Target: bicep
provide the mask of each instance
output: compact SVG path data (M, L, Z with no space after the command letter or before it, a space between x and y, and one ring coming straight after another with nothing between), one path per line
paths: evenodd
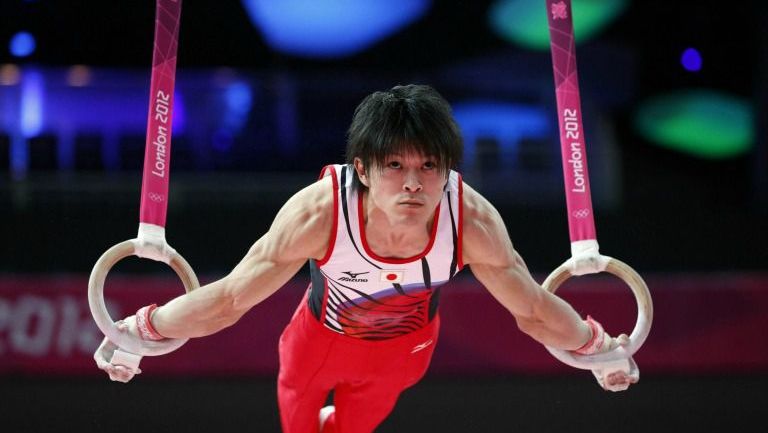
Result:
M530 274L523 260L513 247L502 218L496 209L480 195L470 189L465 206L465 213L468 217L464 222L464 233L463 252L465 260L475 276L497 300L516 316L528 317L534 314L534 307L541 299L541 290Z
M238 304L248 306L259 302L285 284L304 264L310 258L322 257L329 243L332 215L332 211L322 193L327 193L321 184L315 184L296 194L281 208L267 233L254 243L245 256L227 277L236 293L235 299Z
M230 293L230 298L235 309L241 311L246 311L271 295L290 280L306 262L306 258L290 258L268 253L269 234L267 234L256 242L248 253L225 279L227 283L227 289Z

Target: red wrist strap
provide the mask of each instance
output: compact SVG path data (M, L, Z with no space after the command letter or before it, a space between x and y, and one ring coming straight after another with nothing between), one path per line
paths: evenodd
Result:
M581 347L573 351L574 352L581 355L589 355L598 352L602 347L604 343L604 330L601 324L588 315L585 322L590 328L592 334L589 340Z
M144 340L157 341L165 339L153 326L151 322L151 316L153 311L157 308L157 304L152 304L139 309L136 314L136 322L140 337Z

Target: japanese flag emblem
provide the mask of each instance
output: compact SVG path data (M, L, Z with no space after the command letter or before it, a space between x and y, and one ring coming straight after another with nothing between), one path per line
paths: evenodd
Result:
M380 275L380 281L385 283L396 284L402 283L404 279L404 270L381 270Z

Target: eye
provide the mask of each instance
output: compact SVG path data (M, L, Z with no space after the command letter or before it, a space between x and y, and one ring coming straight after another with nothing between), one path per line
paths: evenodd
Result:
M429 161L424 163L423 168L427 170L432 170L436 168L437 168L437 164L433 161Z
M400 162L396 161L390 161L387 165L388 168L397 169L401 168L401 166Z

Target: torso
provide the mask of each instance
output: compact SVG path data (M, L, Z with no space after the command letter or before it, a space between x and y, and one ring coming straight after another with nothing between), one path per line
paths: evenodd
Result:
M412 332L427 325L436 314L440 287L462 268L461 245L461 176L451 171L443 196L430 223L423 228L423 239L414 241L410 236L397 237L385 236L366 228L362 202L363 195L351 189L353 172L349 166L337 165L324 168L322 176L332 176L334 181L334 222L326 253L323 258L309 260L312 279L308 300L311 313L329 329L352 337L372 340L392 338Z

